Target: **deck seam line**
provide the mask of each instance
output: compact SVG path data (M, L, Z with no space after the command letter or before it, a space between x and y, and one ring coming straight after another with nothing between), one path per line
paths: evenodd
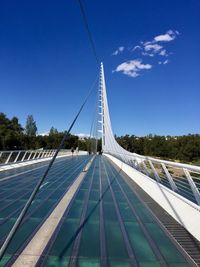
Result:
M119 223L122 234L125 244L127 251L131 264L132 267L138 266L138 264L135 255L131 246L130 241L127 234L123 221L121 217L121 216L117 203L113 190L111 186L110 180L106 169L105 167L105 163L103 161L104 168L106 175L108 183L112 197L115 208L116 213L118 218Z
M75 238L75 240L73 244L72 251L70 257L69 263L68 266L71 267L75 267L77 262L78 253L80 245L82 234L83 228L81 227L84 227L86 216L88 208L88 204L90 196L91 190L93 184L94 178L94 174L96 165L96 161L92 172L92 178L89 187L87 195L85 200L84 203L82 210L81 217L80 219L78 228L76 232L77 234ZM78 234L77 232L78 230Z
M102 176L100 160L99 161L99 178L100 196L100 257L101 267L107 267L108 265L107 258L107 254L106 245L107 247L106 240L105 227L104 222L104 218L103 201L103 196L105 192L103 194L102 189ZM102 159L101 160L102 162Z

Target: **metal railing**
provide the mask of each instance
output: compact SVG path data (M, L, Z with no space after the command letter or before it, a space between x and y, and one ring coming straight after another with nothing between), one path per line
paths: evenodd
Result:
M124 162L153 179L167 187L177 193L191 201L199 205L200 205L200 166L193 165L180 163L164 160L156 159L152 157L144 156L132 153L127 153L105 152L110 154Z
M46 150L42 150L40 149L38 150L22 150L4 151L0 151L0 165L6 165L8 164L22 162L31 160L35 160L45 158L52 158L56 151L55 149ZM59 155L69 154L70 152L70 150L64 149L59 152Z

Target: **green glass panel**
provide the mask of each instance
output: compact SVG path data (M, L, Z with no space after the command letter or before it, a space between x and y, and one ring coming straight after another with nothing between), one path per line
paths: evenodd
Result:
M109 267L131 267L131 265L129 261L122 261L120 260L114 261L113 260L109 262Z
M32 233L35 228L41 221L40 219L33 219L31 218L28 222L24 224L19 228L14 237L7 250L7 253L12 254L16 252L16 251L24 242L30 235L30 233Z
M98 201L99 197L99 190L94 190L93 186L92 189L92 190L90 194L90 200L94 200Z
M113 203L105 202L104 204L103 202L103 207L105 216L107 221L112 221L116 222L117 220L117 216L115 210L114 205Z
M146 225L150 233L157 244L158 245L161 252L165 258L168 263L172 263L175 264L180 263L182 264L186 262L182 255L171 241L164 233L157 224L153 223L147 223ZM187 266L189 266L188 264Z
M93 221L98 221L99 219L99 206L97 202L93 202L89 201L88 206L87 212L86 214L86 218L87 218Z
M32 216L32 218L42 218L52 209L52 205L53 205L52 201L48 201L43 204L45 205L43 205L35 212L34 213Z
M53 256L57 256L59 261L62 262L63 262L66 256L70 256L70 253L76 236L76 232L78 225L79 220L72 220L70 219L65 222L64 223L61 228L56 239L50 252L50 255Z
M100 265L100 264L99 260L95 259L82 259L80 260L79 258L78 262L77 267L99 267Z
M158 262L139 262L139 267L161 267L162 265Z
M123 219L123 221L127 222L128 221L135 222L136 220L136 219L133 213L132 212L132 211L127 203L120 203L118 204L120 211L121 215Z
M76 197L76 199L78 199L83 200L85 195L87 192L87 191L85 188L83 191L82 186L78 193Z
M50 256L48 259L47 263L45 263L45 266L52 267L64 267L68 266L69 260L69 256L67 259L66 257L61 259L55 256Z
M86 223L83 229L82 235L80 248L79 253L79 257L94 258L99 258L100 256L100 249L99 230L99 223L89 222L87 223Z
M103 200L106 202L112 202L112 195L110 194L110 190L106 191L102 191L107 193L103 194ZM108 188L107 187L107 189L108 189Z
M128 222L130 223L125 223L126 229L128 233L129 238L131 242L136 258L138 262L145 261L157 261L155 256L149 244L140 228L139 224L138 223Z
M117 191L116 193L115 191L115 196L118 203L121 202L126 202L126 200L122 192Z
M154 222L154 221L151 214L149 212L142 204L138 204L140 205L135 205L135 207L137 210L138 215L139 215L141 220L146 223L147 221L147 223L150 222L148 223Z
M111 260L111 258L116 259L128 259L128 257L124 242L120 228L118 224L119 223L106 223L105 227L106 229L106 236L107 250L108 256Z
M0 262L0 267L4 267L7 262L11 257L13 255L7 255L5 254Z
M70 218L78 218L80 217L83 205L83 201L79 200L75 200L73 203L72 207L71 208L67 217Z

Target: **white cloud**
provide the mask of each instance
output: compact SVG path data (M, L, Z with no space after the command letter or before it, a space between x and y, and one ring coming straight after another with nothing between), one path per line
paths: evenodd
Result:
M150 52L146 53L148 52L142 52L142 55L147 56L154 57L155 54L153 53L148 53Z
M160 45L155 43L147 42L142 45L144 46L143 49L142 55L147 56L153 57L163 49L163 46Z
M147 56L153 57L156 55L164 56L166 57L169 55L166 50L164 46L163 48L163 43L162 44L161 46L160 42L168 42L169 42L175 39L180 34L178 31L174 31L170 30L163 34L159 35L153 38L153 40L144 42L142 41L140 42L141 46L140 45L142 51L141 52L142 55ZM135 46L134 51L137 47L139 46Z
M131 50L133 51L137 50L141 50L142 49L141 46L137 45Z
M144 50L147 51L151 51L155 53L162 49L163 47L161 45L157 44L149 43L151 44L144 44Z
M166 49L166 43L174 40L181 34L176 30L168 30L166 33L158 35L153 38L149 41L140 41L137 46L136 44L132 49L131 47L127 48L126 49L128 51L133 52L137 50L137 54L141 56L147 56L152 58L150 59L149 57L149 61L150 60L156 64L162 65L166 65L170 62L168 58L170 58L171 53ZM112 71L115 72L122 72L122 73L131 77L135 77L139 76L141 71L150 69L154 66L150 64L144 64L141 59L134 59L136 60L131 60L124 62L117 66L115 70ZM121 46L111 55L118 55L118 54L123 52L125 49L125 47Z
M160 65L165 65L169 63L169 60L168 59L162 62L163 61L160 61L157 63Z
M178 34L179 36L179 32L178 31L174 31L170 30L166 33L161 35L159 35L155 37L154 36L154 41L157 42L169 42L175 39Z
M164 65L169 63L169 60L168 59L163 62Z
M168 56L166 49L162 49L164 50L160 51L159 55L164 56Z
M90 134L84 133L79 133L74 135L78 136L80 139L89 138L90 136ZM91 135L91 137L92 137L92 136Z
M48 132L44 132L37 135L39 136L49 136L49 131Z
M114 72L122 72L122 73L131 77L135 77L139 76L139 72L142 70L147 70L152 68L152 65L148 64L143 64L141 60L135 59L136 60L132 60L125 62L121 63L123 64L118 65Z
M112 55L116 56L117 55L120 53L122 53L124 51L125 47L121 46L117 49L117 50L112 53Z

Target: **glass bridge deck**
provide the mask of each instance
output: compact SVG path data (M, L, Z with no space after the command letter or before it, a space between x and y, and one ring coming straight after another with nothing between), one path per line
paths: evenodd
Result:
M158 224L152 215L128 185L123 174L119 171L103 156L96 156L84 179L72 200L70 205L66 210L63 217L42 254L37 265L42 266L60 267L67 266L91 267L104 266L128 267L129 266L152 267L162 266L181 267L190 266L186 259L184 254L180 251L163 231ZM22 251L51 212L89 160L91 156L79 156L59 159L55 163L48 177L42 185L23 222L0 263L0 266L12 266L17 257ZM0 242L2 243L8 233L34 187L38 179L45 170L45 163L33 167L28 171L27 167L5 172L0 177L0 197L1 201L0 212ZM7 180L1 180L6 176L14 176Z

